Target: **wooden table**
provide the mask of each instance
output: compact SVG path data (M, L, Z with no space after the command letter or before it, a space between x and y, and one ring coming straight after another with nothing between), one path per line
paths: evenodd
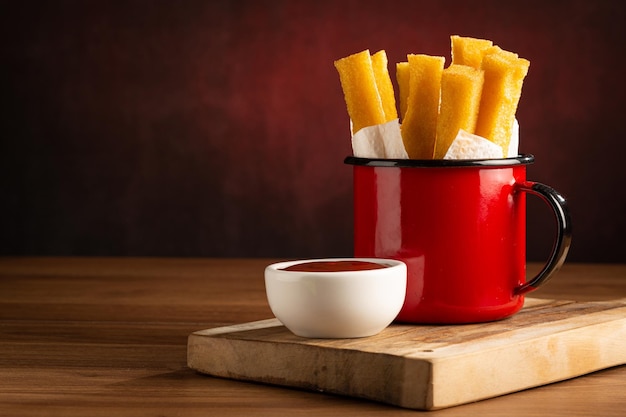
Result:
M356 399L210 377L196 373L186 367L186 337L193 331L273 317L264 294L263 267L274 260L263 259L63 258L0 258L0 416L121 416L128 415L237 416L414 415L419 412ZM620 366L570 380L471 404L426 413L433 416L541 416L626 416L626 366ZM607 300L626 297L626 265L566 264L556 277L543 288L533 293L533 297L578 300ZM537 270L538 265L529 265L529 273Z

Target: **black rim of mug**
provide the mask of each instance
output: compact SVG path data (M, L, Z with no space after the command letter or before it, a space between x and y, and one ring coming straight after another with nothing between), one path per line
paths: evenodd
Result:
M534 161L534 156L530 154L521 154L516 157L492 159L476 159L454 160L435 159L429 160L399 159L389 159L365 158L349 156L344 159L345 164L362 166L379 167L400 167L415 168L426 167L430 168L439 167L497 167L532 164Z

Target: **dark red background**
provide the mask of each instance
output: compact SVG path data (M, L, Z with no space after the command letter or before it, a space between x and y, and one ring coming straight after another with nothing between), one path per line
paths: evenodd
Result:
M623 1L358 1L62 1L2 1L2 139L0 153L1 218L0 254L51 255L244 256L308 257L349 255L352 249L351 170L342 160L350 151L347 113L333 60L364 49L386 49L392 66L410 52L449 56L450 34L488 38L532 61L518 112L521 128L521 150L537 156L528 177L551 185L569 198L574 224L574 238L570 261L626 261L624 183L625 42ZM552 218L538 201L529 202L529 259L545 258L553 231Z

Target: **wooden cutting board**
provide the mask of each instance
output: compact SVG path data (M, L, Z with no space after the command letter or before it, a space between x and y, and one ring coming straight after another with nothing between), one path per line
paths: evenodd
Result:
M626 299L607 302L580 302L527 299L524 308L515 316L498 322L466 325L411 325L393 324L376 336L357 339L309 339L295 336L275 319L199 331L190 335L188 341L188 366L200 372L214 376L286 386L369 399L412 409L432 410L485 399L574 377L602 369L626 363Z

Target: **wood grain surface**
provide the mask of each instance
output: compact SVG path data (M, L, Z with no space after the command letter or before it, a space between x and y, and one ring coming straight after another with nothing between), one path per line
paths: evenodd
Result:
M220 416L249 416L414 415L420 412L365 400L206 376L189 369L186 362L187 338L194 331L272 318L263 290L263 267L275 259L171 259L149 258L0 258L0 416L147 416L151 415ZM429 411L428 415L535 416L623 416L626 408L626 366L618 366L562 382L443 410ZM537 298L589 301L604 301L626 297L626 265L566 264L554 279L531 296ZM538 265L531 265L529 272L537 271Z

